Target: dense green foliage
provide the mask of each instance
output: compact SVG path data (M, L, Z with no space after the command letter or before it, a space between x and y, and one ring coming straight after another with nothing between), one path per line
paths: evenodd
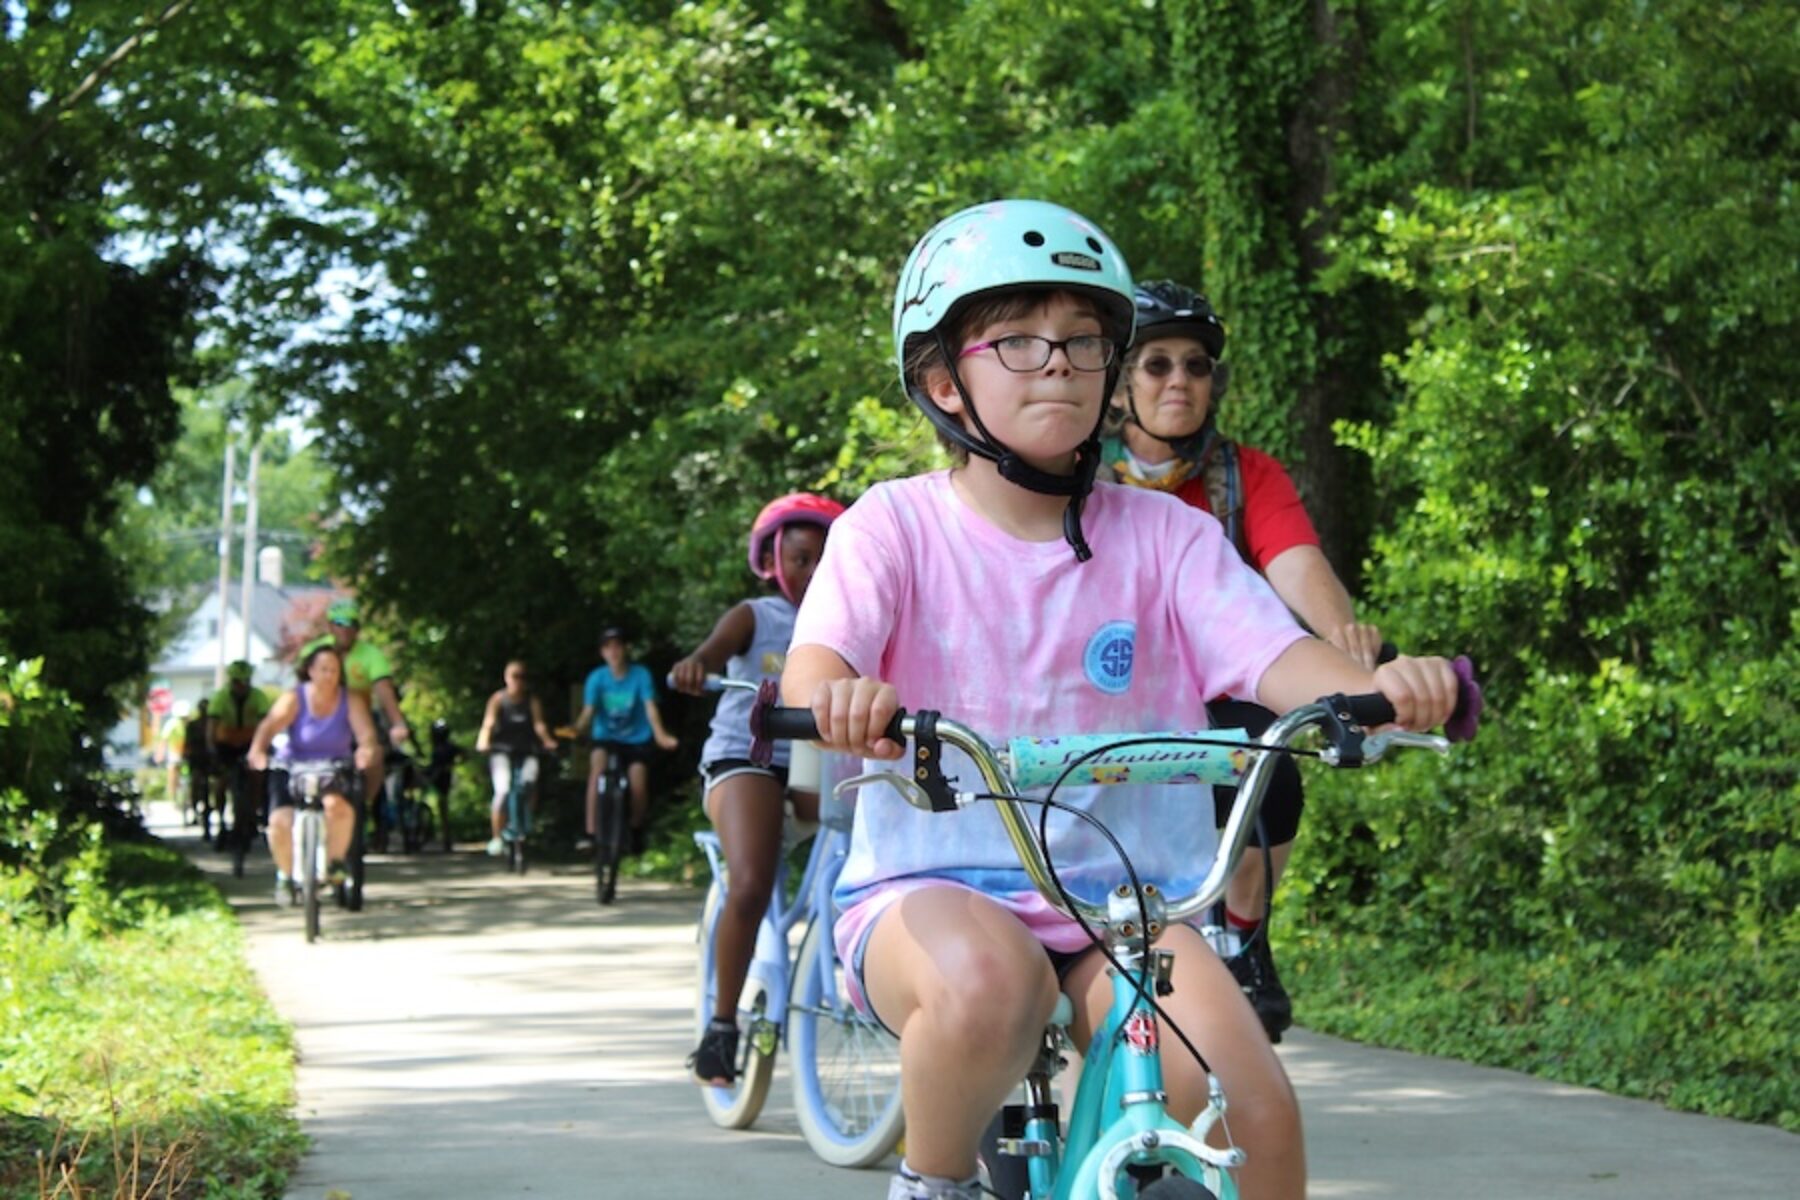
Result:
M1447 774L1428 763L1366 779L1321 781L1289 905L1324 958L1366 987L1350 930L1385 939L1383 954L1426 969L1403 980L1488 979L1485 987L1454 986L1454 1035L1422 1013L1447 1006L1427 989L1390 985L1397 1009L1350 1018L1347 991L1326 1002L1338 1026L1380 1036L1415 1020L1409 1045L1457 1047L1484 1036L1503 1059L1613 1086L1640 1064L1632 1090L1731 1115L1800 1124L1800 1104L1769 1066L1792 1056L1792 992L1800 977L1800 860L1791 839L1800 803L1800 547L1795 536L1800 429L1784 354L1800 316L1800 229L1791 212L1796 66L1761 53L1784 37L1777 12L1673 8L1647 29L1623 13L1576 27L1530 29L1503 65L1510 105L1542 110L1557 136L1529 149L1556 161L1555 172L1488 155L1473 169L1493 186L1452 188L1424 181L1348 240L1341 271L1376 277L1425 302L1388 364L1401 398L1384 423L1351 431L1373 460L1392 514L1374 541L1369 601L1406 643L1468 647L1482 662L1501 711ZM1539 993L1538 1019L1519 1022L1516 993L1527 984Z
M474 712L507 656L527 654L555 715L603 620L628 623L660 666L748 589L738 539L759 503L797 485L853 496L869 481L935 461L886 361L892 275L917 233L957 205L999 194L1043 194L1098 218L1144 276L1202 284L1231 326L1226 428L1287 458L1367 614L1407 648L1471 651L1488 677L1495 717L1456 760L1320 782L1282 906L1324 1013L1340 1027L1389 1036L1379 997L1459 1051L1550 1069L1537 1044L1568 1074L1706 1109L1792 1123L1794 1092L1759 1065L1780 1055L1778 1011L1800 985L1800 865L1790 844L1797 809L1800 435L1792 388L1800 233L1794 210L1800 47L1781 5L1484 0L1161 0L1139 5L1011 0L710 0L612 3L320 0L248 10L174 4L159 17L99 1L8 11L0 54L0 428L29 432L0 443L0 649L46 655L45 677L91 707L145 661L147 617L120 585L145 552L107 524L166 452L195 320L210 331L200 363L233 363L254 420L285 406L310 420L344 492L328 553L381 618L376 631L438 713ZM1347 955L1372 940L1415 981L1512 973L1537 982L1537 1002L1470 987L1368 992ZM150 20L161 27L115 63L104 57ZM1635 1029L1662 1053L1610 1053ZM98 373L94 345L133 332ZM1736 1019L1702 1055L1694 1041Z

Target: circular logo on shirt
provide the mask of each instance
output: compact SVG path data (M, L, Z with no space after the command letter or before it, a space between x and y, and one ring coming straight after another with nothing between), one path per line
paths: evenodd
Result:
M1122 694L1130 688L1135 654L1135 624L1128 621L1114 621L1103 625L1088 641L1084 656L1084 669L1088 679L1096 688L1110 695Z

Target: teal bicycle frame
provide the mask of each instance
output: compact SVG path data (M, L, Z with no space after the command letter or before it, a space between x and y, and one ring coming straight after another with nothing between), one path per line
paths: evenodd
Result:
M1115 1200L1140 1194L1127 1166L1161 1166L1204 1185L1220 1200L1235 1200L1238 1191L1229 1171L1246 1161L1241 1148L1210 1146L1205 1139L1224 1118L1227 1103L1217 1076L1208 1072L1209 1102L1190 1126L1168 1113L1157 1018L1147 999L1172 978L1174 952L1153 946L1164 929L1203 913L1220 898L1248 840L1280 752L1309 728L1329 727L1332 737L1317 756L1332 766L1374 763L1391 747L1413 746L1448 752L1442 736L1397 732L1366 735L1352 714L1360 702L1336 697L1292 711L1274 722L1258 740L1238 730L1011 739L1005 751L995 751L974 732L949 719L901 716L889 728L888 737L913 737L920 731L967 754L983 777L984 791L953 790L936 765L942 753L915 749L913 777L882 771L845 780L840 791L875 782L889 783L913 806L933 812L993 800L1026 874L1051 905L1099 930L1121 970L1110 970L1113 997L1109 1013L1089 1043L1067 1130L1063 1130L1051 1083L1070 1042L1071 1001L1061 996L1037 1061L1026 1077L1022 1121L1004 1131L999 1152L1026 1159L1031 1200ZM1158 782L1236 785L1238 794L1210 868L1195 892L1182 898L1165 897L1154 882L1118 884L1102 904L1065 896L1056 885L1028 816L1024 789L1046 787L1059 781L1072 785ZM768 709L761 720L770 737L816 737L809 710Z

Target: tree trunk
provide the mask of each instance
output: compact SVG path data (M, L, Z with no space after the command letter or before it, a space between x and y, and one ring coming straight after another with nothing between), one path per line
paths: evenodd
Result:
M1300 455L1292 466L1295 480L1321 538L1325 553L1347 583L1353 583L1367 529L1355 499L1359 490L1345 453L1334 443L1333 422L1354 412L1356 395L1366 382L1346 366L1346 351L1351 335L1338 300L1319 300L1311 290L1330 260L1324 241L1340 224L1334 201L1334 148L1349 130L1351 105L1362 56L1354 28L1347 28L1328 0L1311 0L1312 28L1319 50L1314 71L1296 105L1287 130L1287 146L1292 182L1286 218L1298 251L1301 293L1308 296L1317 339L1316 368L1311 378L1302 381L1293 401Z

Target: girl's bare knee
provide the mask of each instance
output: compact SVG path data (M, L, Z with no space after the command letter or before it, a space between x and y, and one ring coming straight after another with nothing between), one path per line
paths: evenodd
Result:
M954 1038L970 1055L981 1059L1010 1060L1018 1057L1024 1047L1035 1046L1054 1007L1056 994L1053 975L1045 961L1042 972L1024 969L1008 955L977 952L938 979L936 985L921 994L921 1007L935 1029Z

